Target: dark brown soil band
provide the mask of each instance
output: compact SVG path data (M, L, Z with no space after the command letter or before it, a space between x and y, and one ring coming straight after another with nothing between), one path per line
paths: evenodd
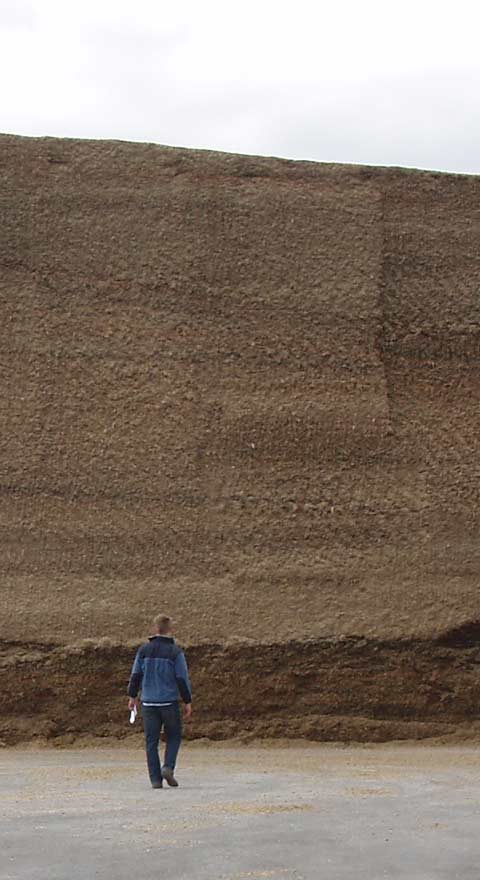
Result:
M480 648L475 627L471 624L465 631L450 633L436 641L376 641L363 638L346 638L276 644L196 645L187 650L195 694L195 721L187 730L188 738L301 738L320 741L367 742L456 736L477 738L480 726ZM69 742L85 735L124 738L132 733L128 722L125 693L133 652L132 647L104 642L68 646L0 642L0 660L4 681L0 738L7 745L31 740Z

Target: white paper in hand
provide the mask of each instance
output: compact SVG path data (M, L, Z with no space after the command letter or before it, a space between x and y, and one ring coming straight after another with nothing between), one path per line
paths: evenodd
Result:
M136 719L137 713L137 708L138 707L134 706L130 713L130 724L134 724Z

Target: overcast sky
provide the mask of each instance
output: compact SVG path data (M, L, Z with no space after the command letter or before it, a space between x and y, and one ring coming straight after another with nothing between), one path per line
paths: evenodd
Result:
M129 0L0 0L1 131L20 134L122 139L327 161L409 166L480 173L480 3L463 0L400 0L237 0Z

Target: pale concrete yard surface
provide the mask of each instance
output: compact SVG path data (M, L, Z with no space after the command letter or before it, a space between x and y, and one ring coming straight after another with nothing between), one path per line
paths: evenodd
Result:
M160 877L175 880L386 880L480 880L480 754L474 746L441 746L409 745L354 747L307 745L300 747L277 746L217 746L196 744L183 748L178 773L181 788L156 791L149 787L141 749L132 747L66 749L3 749L0 754L1 880L144 880Z

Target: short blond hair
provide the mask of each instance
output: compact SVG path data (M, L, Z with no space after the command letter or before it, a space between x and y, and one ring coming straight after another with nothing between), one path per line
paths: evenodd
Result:
M169 632L173 623L172 619L169 615L162 613L156 615L153 621L154 625L158 628L160 634L164 634Z

